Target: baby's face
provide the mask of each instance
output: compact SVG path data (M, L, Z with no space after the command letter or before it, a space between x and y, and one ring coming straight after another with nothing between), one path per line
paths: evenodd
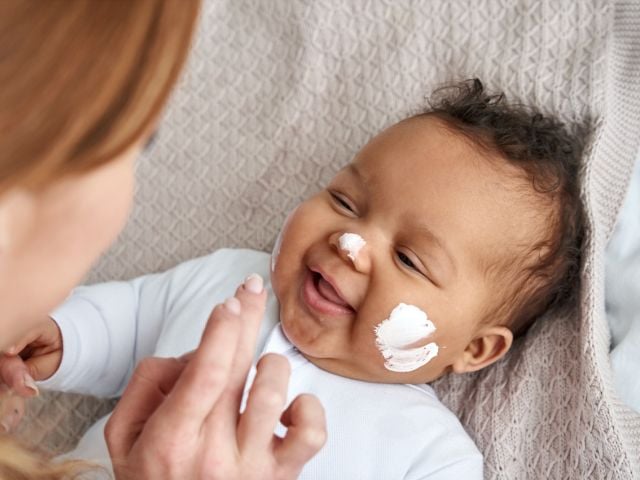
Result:
M456 367L488 323L480 321L500 299L503 285L486 273L488 268L513 246L530 243L541 223L533 219L522 193L523 183L514 179L515 170L500 159L490 159L459 134L451 132L438 118L425 117L402 121L371 140L348 166L338 173L327 188L300 205L286 221L272 274L274 289L280 303L281 324L286 335L308 360L325 370L347 377L373 382L418 383L431 381L448 371L462 371ZM359 237L366 243L357 252ZM402 303L412 306L396 309ZM376 327L393 317L376 331Z

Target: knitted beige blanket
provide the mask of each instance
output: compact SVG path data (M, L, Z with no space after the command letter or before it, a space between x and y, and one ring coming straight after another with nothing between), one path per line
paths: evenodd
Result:
M161 125L155 146L139 161L137 201L131 221L117 244L96 268L89 281L128 277L162 269L226 245L269 250L287 212L306 196L320 188L374 133L423 106L425 98L439 83L478 76L491 89L504 90L511 99L538 105L570 122L592 118L597 126L584 159L584 194L590 227L581 309L566 318L547 318L539 322L501 363L477 374L443 379L435 385L445 402L458 414L486 457L486 477L498 479L549 478L640 478L640 417L619 402L613 390L608 356L609 336L604 314L603 251L625 191L640 138L640 1L600 0L211 0L205 4L200 29L187 71ZM24 426L31 436L56 449L67 448L100 408L79 397L55 396L34 405L31 423ZM63 425L60 412L73 408L73 423Z

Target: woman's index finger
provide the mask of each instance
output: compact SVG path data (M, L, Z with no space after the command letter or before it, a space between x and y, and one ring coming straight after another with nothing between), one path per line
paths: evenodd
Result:
M228 388L231 371L237 352L241 329L238 317L226 305L218 305L214 309L207 323L198 347L193 353L188 363L167 399L158 410L165 424L173 424L173 428L193 428L198 431ZM235 425L236 417L227 419L229 423Z

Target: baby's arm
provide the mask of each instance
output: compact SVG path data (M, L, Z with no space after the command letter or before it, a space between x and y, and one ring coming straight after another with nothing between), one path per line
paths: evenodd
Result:
M224 251L219 251L211 255L186 262L164 273L143 276L130 281L105 283L77 288L67 300L51 316L60 327L63 343L63 354L60 366L54 376L38 384L45 388L102 396L116 396L121 394L135 366L142 358L155 354L158 341L167 322L171 319L172 309L176 303L187 303L197 294L200 287L207 284L210 277L224 277L225 262ZM212 297L210 302L201 308L204 322L217 299ZM196 337L191 348L197 345Z
M114 396L120 394L135 365L142 357L151 355L165 318L164 306L167 302L168 286L175 271L171 270L162 274L145 276L124 282L110 282L77 288L72 294L51 316L59 327L62 335L63 351L61 364L54 375L39 385L45 388L102 396ZM154 296L158 301L141 309L142 299L146 296Z

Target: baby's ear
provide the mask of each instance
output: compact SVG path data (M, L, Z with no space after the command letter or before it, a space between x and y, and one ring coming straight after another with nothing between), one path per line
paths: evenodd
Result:
M456 373L463 373L476 371L490 365L500 359L507 353L511 346L513 341L513 334L509 328L502 326L487 326L480 331L478 335L467 346L460 357L453 363L452 370Z

